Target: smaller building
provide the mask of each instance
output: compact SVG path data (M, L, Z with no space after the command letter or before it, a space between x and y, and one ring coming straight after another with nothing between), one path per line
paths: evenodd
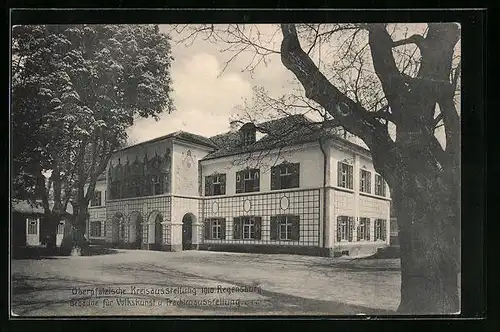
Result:
M30 247L45 246L49 235L47 234L43 225L45 221L44 214L44 209L41 203L37 202L32 203L25 200L21 200L13 199L11 202L11 210L12 214L11 223L11 246L15 248ZM59 223L57 230L56 243L57 247L61 245L64 234L65 219ZM52 208L54 202L50 202L50 207ZM71 206L66 212L70 213Z

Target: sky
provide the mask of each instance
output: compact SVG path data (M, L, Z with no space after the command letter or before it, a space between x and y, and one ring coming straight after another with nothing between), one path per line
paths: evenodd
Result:
M170 114L166 113L162 114L158 121L151 119L138 119L128 131L129 139L129 144L136 144L180 130L207 136L212 136L229 130L230 117L237 112L236 106L243 104L245 99L251 100L253 94L252 86L263 86L273 97L278 97L296 87L293 74L284 67L278 54L274 54L267 57L269 63L257 66L253 74L243 70L252 60L254 52L240 53L221 75L225 62L233 55L229 52L221 52L222 44L216 45L200 37L191 43L176 43L181 38L188 35L186 31L181 34L172 31L173 25L160 25L160 30L170 34L173 40L171 44L174 59L172 63L171 74L173 82L173 97L176 110ZM283 36L276 25L259 25L259 30L263 36L269 37L268 47L278 51ZM427 24L414 24L410 28L410 33L422 33ZM442 127L436 135L444 147L444 133ZM355 140L359 144L364 145L361 141Z
M232 54L220 52L220 45L215 45L199 38L191 45L172 43L172 54L174 58L171 70L174 91L173 95L176 111L169 114L163 114L158 121L151 119L140 119L130 128L129 133L130 142L135 144L179 130L186 131L206 136L212 136L229 130L230 115L236 113L235 106L242 104L245 98L252 98L252 86L256 85L264 87L276 96L286 89L287 82L294 77L282 64L278 54L269 57L270 63L266 66L262 64L258 66L252 78L249 73L240 71L252 60L252 53L241 53L219 78L219 74ZM275 47L279 50L281 32L275 38ZM167 32L171 30L172 26L162 25L159 30ZM274 28L270 26L262 26L262 31ZM172 35L172 39L177 39L180 35Z

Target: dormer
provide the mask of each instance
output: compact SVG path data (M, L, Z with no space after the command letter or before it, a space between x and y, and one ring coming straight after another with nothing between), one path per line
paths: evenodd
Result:
M256 142L256 128L254 124L250 122L245 124L241 127L239 131L242 145L250 145Z

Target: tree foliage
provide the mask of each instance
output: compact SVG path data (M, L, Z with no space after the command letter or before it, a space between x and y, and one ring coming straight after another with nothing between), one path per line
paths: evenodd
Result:
M126 129L133 124L135 117L157 117L164 111L172 111L170 66L173 59L170 54L170 39L154 25L40 25L36 26L14 26L12 30L12 99L14 195L27 198L42 200L47 214L59 215L70 202L77 218L80 214L82 225L88 203L93 195L97 177L104 171L113 151L123 145L126 139ZM48 201L55 202L51 211ZM46 178L47 171L51 175Z

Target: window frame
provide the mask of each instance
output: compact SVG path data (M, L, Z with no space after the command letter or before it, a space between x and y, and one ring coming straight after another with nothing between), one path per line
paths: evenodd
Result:
M371 223L370 218L366 217L359 217L357 233L357 241L370 241L371 234L370 229L370 225ZM363 229L363 236L360 235L360 230Z
M387 235L385 231L384 233L384 228L386 231L387 223L387 219L377 218L374 222L374 241L381 241L385 242L387 239Z
M89 236L92 237L102 237L102 221L98 220L91 220L90 223ZM98 230L97 235L96 234L95 230Z
M222 229L221 220L217 219L211 219L210 222L210 235L211 235L210 239L215 240L221 240L222 238ZM214 233L214 229L217 229L216 233L215 231ZM217 236L214 235L217 234Z
M40 218L26 218L27 224L26 234L29 235L39 235L39 223ZM34 233L33 231L34 229Z
M284 215L278 219L278 240L281 241L292 241L292 223L289 219L289 215ZM283 225L285 228L285 238L282 237L282 229Z
M341 167L337 170L338 172L338 178L340 181L340 183L337 183L337 186L343 188L350 189L348 190L353 190L354 186L353 185L354 180L353 179L354 166L344 161L339 161L337 165Z
M360 172L360 186L359 191L365 193L371 194L371 174L372 172L366 169L361 169Z
M94 196L92 198L91 203L91 207L99 207L103 206L102 203L102 191L98 190L95 190L94 192ZM99 197L98 203L97 201L97 197ZM96 204L97 203L99 204Z
M242 239L245 240L256 240L256 222L254 217L243 217L242 228ZM248 236L250 237L245 237L246 230L248 227Z
M383 197L386 197L386 194L385 181L381 175L376 173L375 176L375 195Z

